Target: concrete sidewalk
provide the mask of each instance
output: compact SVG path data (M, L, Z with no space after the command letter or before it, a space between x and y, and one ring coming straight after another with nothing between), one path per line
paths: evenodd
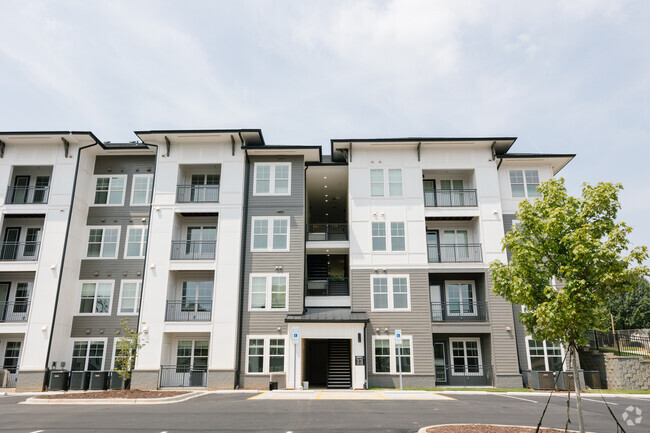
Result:
M457 399L428 391L407 391L385 390L282 390L265 392L248 398L248 400L445 400L452 401Z

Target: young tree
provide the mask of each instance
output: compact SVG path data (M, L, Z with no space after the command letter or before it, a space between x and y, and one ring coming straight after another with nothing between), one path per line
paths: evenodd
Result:
M129 318L120 320L121 331L122 337L116 341L115 370L122 378L126 388L131 378L133 369L135 364L135 360L139 349L143 347L145 343L141 339L142 331L138 332L129 326ZM116 335L121 333L117 330Z
M558 178L541 184L539 188L541 196L533 202L522 201L517 212L518 226L504 236L503 245L513 256L507 265L497 261L490 265L495 293L513 303L525 306L525 312L520 314L520 319L534 339L561 342L571 352L578 409L579 431L584 432L577 365L577 346L584 344L584 333L597 326L611 296L634 288L639 277L649 274L649 269L642 264L648 257L647 247L643 246L630 249L627 237L632 229L624 223L615 221L620 207L618 196L621 184L599 183L595 187L584 183L581 197L573 197L567 194L563 178Z

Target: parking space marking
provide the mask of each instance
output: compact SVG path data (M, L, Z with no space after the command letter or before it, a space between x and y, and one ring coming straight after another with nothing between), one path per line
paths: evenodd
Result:
M318 395L316 399L317 399L317 400L321 398L322 394L323 394L322 391L318 394Z
M32 433L41 433L45 431L43 430L38 430L31 432Z
M602 400L598 400L582 397L580 398L583 400L595 402L602 403L602 404L606 404L614 406L618 405L617 403L609 402L609 401L605 403L606 402Z
M539 403L539 402L534 400L508 395L503 394L499 393L493 393L496 395L503 397L520 400L535 403Z
M256 395L248 398L247 400L256 399L254 398L260 397L268 393L269 392L264 392L260 394L258 394Z
M374 393L376 394L380 397L385 400L387 400L387 397L386 397L382 395L377 392Z
M436 397L440 397L455 401L458 399L451 397L449 397L449 396L437 393L433 393L431 394L438 396Z

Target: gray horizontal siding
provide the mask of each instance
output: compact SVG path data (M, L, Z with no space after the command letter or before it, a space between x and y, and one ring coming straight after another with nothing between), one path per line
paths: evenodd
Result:
M513 373L518 373L519 369L517 353L512 305L502 297L498 296L494 293L492 280L488 272L487 282L488 284L488 296L490 320L492 327L493 356L496 373L506 374ZM510 332L505 329L510 327Z

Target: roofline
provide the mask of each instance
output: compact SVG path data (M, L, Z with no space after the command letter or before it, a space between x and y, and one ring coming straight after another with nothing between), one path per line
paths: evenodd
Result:
M134 131L135 134L139 136L140 134L144 135L161 134L191 134L214 133L244 133L251 132L258 133L260 137L263 144L264 142L263 134L261 129L182 129L178 130L152 130Z
M538 153L509 153L498 156L501 158L523 158L521 159L530 158L563 158L565 157L570 158L574 158L577 154L554 154L548 153L550 154Z
M518 137L403 137L399 138L381 138L369 139L371 138L363 139L331 139L330 143L339 142L396 142L394 143L403 142L435 142L458 141L512 141L516 141Z
M4 132L0 132L0 135L86 135L90 136L94 141L95 139L95 144L99 144L103 147L104 145L102 141L90 131L6 131Z

